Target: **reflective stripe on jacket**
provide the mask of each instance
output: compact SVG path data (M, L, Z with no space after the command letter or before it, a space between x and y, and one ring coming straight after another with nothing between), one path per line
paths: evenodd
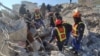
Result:
M83 22L79 22L79 23L74 25L73 28L72 33L74 37L77 37L78 36L78 32L77 34L78 30L77 27L79 27L77 26Z
M56 26L56 29L58 33L59 38L61 42L65 40L66 40L66 31L64 25L63 28L57 28Z
M41 18L41 14L39 13L36 14L35 12L35 19L40 19Z

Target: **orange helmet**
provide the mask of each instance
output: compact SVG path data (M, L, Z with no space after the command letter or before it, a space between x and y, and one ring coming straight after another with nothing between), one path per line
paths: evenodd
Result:
M55 25L59 25L63 23L62 22L60 19L56 19L55 24Z
M79 11L77 10L79 9L76 9L73 14L73 18L79 18L81 15Z

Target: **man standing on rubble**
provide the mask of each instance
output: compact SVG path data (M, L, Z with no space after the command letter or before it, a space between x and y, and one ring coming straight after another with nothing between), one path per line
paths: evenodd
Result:
M31 12L30 14L29 10L27 10L26 15L24 19L27 25L27 30L30 30L31 26L32 19L31 18Z
M41 13L42 13L43 19L45 19L46 9L45 3L43 3L40 9Z
M33 18L35 22L35 23L37 30L40 26L41 24L45 29L45 26L43 22L43 18L41 14L39 9L35 9L35 11L33 17Z
M59 49L59 51L62 51L63 46L68 40L69 38L67 32L68 34L66 27L62 25L62 20L58 19L56 19L55 22L56 27L52 30L51 37L53 38L48 42L51 43L56 37L57 41L57 45ZM70 33L70 32L69 31L69 33ZM67 41L66 40L67 38Z
M30 28L31 24L30 24L32 20L31 17L31 12L30 14L29 10L26 10L25 5L26 4L22 4L20 8L19 13L22 19L23 18L24 19L27 25L27 34L26 47L25 49L29 52L33 52L33 49L31 45L30 47L30 43L34 42L33 41L32 33L30 32Z
M72 32L73 38L72 42L73 46L73 50L72 48L74 54L78 54L78 52L80 49L80 43L82 39L85 27L85 26L81 19L81 15L78 9L76 9L73 14L74 22L76 23L74 23Z
M72 2L72 0L70 0L70 5Z
M25 6L27 5L23 4L22 4L19 10L20 17L25 17L27 12L26 13L26 9Z
M48 17L50 20L50 27L55 27L54 18L54 12L50 12L48 13Z
M51 7L53 7L49 4L48 3L47 8L48 12L51 12Z

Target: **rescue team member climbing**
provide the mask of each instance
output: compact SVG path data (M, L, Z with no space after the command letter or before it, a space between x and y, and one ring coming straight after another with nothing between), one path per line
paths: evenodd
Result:
M80 49L80 43L82 39L85 27L85 26L81 19L81 15L79 11L76 9L73 14L74 22L75 22L73 26L72 34L74 38L73 38L72 42L73 46L74 54L78 54L78 52Z
M58 19L56 19L55 22L56 27L54 28L51 34L52 38L49 43L50 43L54 40L55 36L57 40L57 45L60 51L62 51L63 46L66 40L67 37L68 39L67 35L67 32L65 31L67 31L65 27L62 25L62 21Z
M36 28L40 28L39 27L41 24L45 29L45 26L42 20L43 19L41 14L39 10L40 9L35 9L34 15L33 18L36 23L35 26L36 24ZM37 23L38 23L38 24L37 25Z

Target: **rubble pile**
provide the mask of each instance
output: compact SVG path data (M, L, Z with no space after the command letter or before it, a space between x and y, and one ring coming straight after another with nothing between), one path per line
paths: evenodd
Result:
M95 12L91 7L84 6L77 4L63 4L62 14L64 20L70 21L71 24L75 23L73 22L72 13L75 8L78 8L82 14L82 17L84 24L85 22L86 28L84 33L84 37L82 41L82 50L84 50L80 52L81 54L81 56L100 56L100 14ZM4 30L7 29L8 31L8 33L11 41L14 42L19 40L24 41L26 40L27 31L26 22L25 24L24 20L20 19L14 20L16 19L12 19L8 17L0 17L0 41L4 39L2 38L5 38L5 36L2 30L3 28ZM49 28L46 30L44 32L44 28L42 32L41 28L40 31L38 31L41 36L44 36L46 34L51 34L49 33L51 30L51 28ZM11 56L9 55L8 50L9 51L6 47L8 46L3 47L6 49L2 52L4 53L5 51L5 54L8 54L8 56ZM53 54L55 55L54 51L52 51L51 56L53 56ZM47 23L46 25L48 25L48 21L48 20L43 22ZM56 56L62 56L60 55L64 56L65 55L60 54ZM2 47L2 43L0 43L0 48ZM70 56L74 56L72 55L68 55L68 53L66 53L66 55ZM46 37L50 37L49 35ZM56 52L57 54L60 52ZM48 30L48 33L47 31ZM5 39L4 40L5 42Z
M63 8L63 11L62 12L64 12L63 14L65 15L62 16L64 17L64 20L65 18L70 18L71 20L74 20L72 19L72 12L73 12L73 10L75 10L77 7L78 9L81 13L82 14L82 18L84 22L84 21L88 28L88 30L93 31L94 28L95 33L98 31L99 34L99 27L100 27L100 23L99 23L100 22L100 19L99 18L100 18L100 13L95 12L95 10L92 7L88 7L88 6L82 6L82 5L78 5L78 4L70 4L69 6L66 6L66 5L68 5L67 3L66 5L63 5L64 8ZM65 12L68 12L66 15ZM65 6L67 7L65 8ZM71 8L68 7L71 7ZM72 9L71 8L72 8ZM66 9L66 10L65 10ZM72 23L72 22L71 23Z
M14 39L16 38L16 40L20 40L21 37L23 39L23 38L26 38L26 30L27 28L25 23L24 20L20 19L19 20L13 20L9 18L0 18L0 30L2 30L2 29L7 29L9 34L12 34L10 36L13 36L11 37L11 40L13 37ZM2 31L0 31L0 33L2 33ZM15 34L17 33L18 35ZM17 39L17 38L19 38ZM22 33L23 33L23 34ZM13 35L14 34L14 35ZM24 34L25 34L25 35ZM19 36L19 37L18 37ZM25 39L24 40L25 40Z
M85 6L74 4L69 5L71 6L67 6L64 10L66 11L63 11L68 13L63 13L64 20L66 20L68 22L70 19L71 23L70 21L69 23L73 24L73 22L72 13L75 8L78 8L80 11L82 15L82 19L86 26L85 32L84 33L84 37L82 43L83 47L82 45L82 50L83 48L84 52L82 52L81 56L100 56L100 47L99 49L100 45L99 43L100 43L99 39L100 41L100 14L96 12L95 11L92 7ZM72 7L73 8L68 8L68 7Z
M6 41L10 41L10 42L15 43L19 42L19 41L25 41L26 40L26 35L27 35L27 28L25 23L24 20L20 19L19 20L14 20L14 19L13 20L7 17L0 17L0 40L1 42L0 42L0 48L2 48L2 51L1 51L4 54L8 56L11 56L11 55L9 55L9 51L10 51L8 47L9 46ZM3 45L5 45L3 46ZM3 47L3 48L2 47ZM0 55L1 55L1 54Z

